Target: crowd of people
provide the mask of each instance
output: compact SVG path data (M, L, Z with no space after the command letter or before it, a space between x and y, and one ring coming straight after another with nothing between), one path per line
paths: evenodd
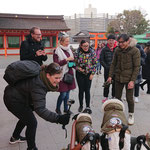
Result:
M150 42L147 43L144 49L136 42L134 38L129 36L126 34L121 34L118 38L112 34L108 35L106 44L100 42L96 50L92 49L89 42L85 40L81 40L79 47L74 54L69 46L69 36L64 36L60 37L59 44L53 53L53 63L47 66L42 63L47 60L47 56L41 41L41 33L40 28L34 27L30 30L30 34L25 41L22 42L20 50L20 61L29 60L36 61L42 68L38 76L20 81L13 86L9 85L5 88L4 95L4 102L8 110L20 120L16 123L16 127L9 142L12 144L22 141L27 140L28 150L37 150L35 139L37 125L37 121L33 113L33 110L42 118L48 121L65 125L69 123L70 114L72 113L68 108L67 102L69 99L70 91L74 89L78 86L78 97L79 103L78 112L82 112L83 110L88 108L90 115L92 112L90 105L91 93L90 95L92 81L95 74L102 74L101 68L104 67L104 89L103 94L104 98L101 103L103 103L109 99L109 90L111 86L111 99L116 98L122 102L122 97L123 89L125 86L126 92L126 99L128 106L128 110L129 114L128 119L128 125L134 125L134 102L139 102L139 88L144 89L144 85L147 84L147 94L150 94ZM54 91L61 92L57 99L55 113L46 108L46 93L50 91ZM20 133L26 125L26 137L21 137ZM62 113L61 106L64 102L64 108ZM84 98L85 100L85 108L84 107ZM142 79L146 80L142 83Z

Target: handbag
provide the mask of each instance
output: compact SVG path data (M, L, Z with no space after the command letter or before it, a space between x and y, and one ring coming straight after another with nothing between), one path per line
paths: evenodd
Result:
M74 79L73 75L72 75L68 73L66 73L63 78L63 81L68 84L72 84Z

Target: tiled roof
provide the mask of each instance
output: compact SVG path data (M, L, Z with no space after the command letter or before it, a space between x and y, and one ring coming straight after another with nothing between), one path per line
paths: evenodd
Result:
M64 21L63 15L54 15L50 16L42 15L30 15L12 14L4 14L0 13L0 29L30 29L35 26L36 26L43 30L53 30L66 31L71 30L66 26L65 19Z

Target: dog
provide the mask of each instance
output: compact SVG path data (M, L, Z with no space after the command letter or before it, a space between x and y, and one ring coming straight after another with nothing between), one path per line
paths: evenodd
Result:
M131 144L130 140L131 136L131 132L128 128L128 123L124 112L125 110L124 104L120 100L116 99L110 99L103 103L102 108L102 110L104 114L103 116L103 120L101 126L101 131L103 135L102 136L101 141L101 145L103 150L121 150L119 149L126 150L130 150Z

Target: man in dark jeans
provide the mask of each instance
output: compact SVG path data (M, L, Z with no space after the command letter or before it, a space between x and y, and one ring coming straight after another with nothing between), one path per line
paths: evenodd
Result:
M111 34L110 34L107 39L107 45L103 48L101 53L100 56L100 62L101 64L104 68L104 81L106 82L108 78L109 70L110 66L112 62L113 56L115 49L115 36ZM108 98L109 90L110 85L109 87L109 84L106 88L105 86L104 89L103 93L104 99L102 101L103 104ZM115 87L114 83L116 82L113 82L112 85L112 98L116 97L115 96Z
M21 43L20 52L20 60L33 60L39 63L39 65L42 65L44 60L45 61L47 60L47 56L45 51L44 50L44 46L42 45L41 38L41 32L39 28L37 27L33 27L30 31L30 35L28 35L26 40Z

